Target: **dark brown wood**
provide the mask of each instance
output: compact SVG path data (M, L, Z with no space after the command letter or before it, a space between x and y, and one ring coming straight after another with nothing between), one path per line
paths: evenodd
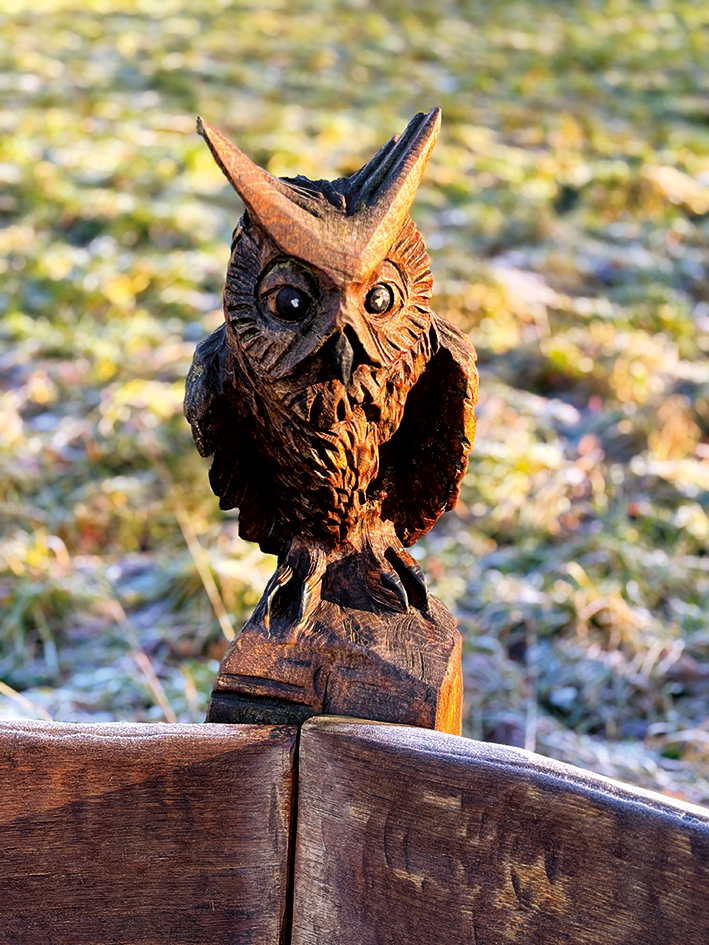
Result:
M332 562L326 573L321 599L319 585L312 591L310 615L306 621L296 619L298 600L272 605L270 616L267 607L260 607L223 658L207 716L209 721L225 721L299 723L312 715L325 713L407 723L454 733L460 733L462 692L461 663L461 639L453 618L438 600L426 598L425 609L409 608L403 613L390 611L386 606L375 608L364 569L374 556L371 545ZM308 548L300 547L301 560L291 554L282 567L295 572L307 572ZM342 583L333 587L336 578Z
M15 945L149 945L245 945L273 945L284 941L293 796L296 733L293 728L125 724L79 725L25 722L0 724L0 942Z
M310 721L301 729L293 945L374 945L441 942L450 945L703 945L709 942L709 811L626 786L526 752L415 729L320 717Z
M440 127L440 110L415 116L401 136L394 137L355 175L334 181L278 180L261 170L211 126L197 123L216 160L248 208L235 232L224 294L225 324L198 347L187 384L185 410L201 455L215 455L209 479L223 509L238 507L240 534L279 556L279 566L250 622L223 660L207 718L214 721L292 722L326 711L460 732L460 639L449 613L428 596L422 571L406 551L456 501L473 439L477 376L469 339L430 310L432 276L423 241L408 213Z

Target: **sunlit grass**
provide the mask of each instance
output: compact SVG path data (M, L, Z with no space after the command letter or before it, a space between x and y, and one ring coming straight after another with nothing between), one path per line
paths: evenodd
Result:
M466 733L511 742L695 800L709 801L706 704L709 693L709 278L709 134L706 69L709 46L709 12L703 3L635 0L415 3L241 3L164 0L42 0L23 13L0 1L0 303L0 680L45 712L62 719L200 719L230 620L238 628L256 602L274 562L238 538L236 517L219 513L181 413L182 387L196 342L219 325L222 280L239 205L193 128L196 113L218 126L272 173L330 177L351 173L416 112L441 104L444 128L413 210L433 256L437 310L469 332L479 352L482 378L477 438L459 507L413 550L466 635ZM6 715L30 711L6 693L0 703Z

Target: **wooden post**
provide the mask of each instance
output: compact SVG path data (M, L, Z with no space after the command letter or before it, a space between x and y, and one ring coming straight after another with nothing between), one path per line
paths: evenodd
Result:
M213 722L240 721L297 724L316 714L342 715L411 724L460 735L462 702L461 637L450 614L437 599L429 599L428 613L384 614L351 608L345 616L340 605L324 601L306 628L300 630L280 621L268 631L251 620L224 656L210 702L207 720ZM351 628L359 621L356 636Z
M709 942L709 810L661 797L516 749L480 743L417 729L322 718L310 720L301 730L294 908L293 945L392 945L435 942L457 945L703 945Z
M284 940L288 898L289 854L294 805L295 729L265 727L113 724L81 725L30 722L0 724L0 942L15 945L157 945L227 945L276 945Z
M422 729L322 717L304 724L297 759L295 729L264 726L73 725L28 722L0 724L0 942L15 945L163 945L380 945L427 942L475 945L705 945L709 939L709 811L620 784L520 750L482 744Z

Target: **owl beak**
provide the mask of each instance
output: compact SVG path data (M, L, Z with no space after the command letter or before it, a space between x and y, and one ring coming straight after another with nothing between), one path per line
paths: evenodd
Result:
M331 366L334 370L335 376L345 387L349 385L352 374L354 359L355 358L353 347L345 332L338 332L327 344L327 356Z
M384 363L383 354L378 348L373 335L364 321L348 314L346 309L338 308L327 322L314 325L299 335L294 341L270 366L270 374L276 380L298 371L303 363L315 355L330 373L345 386L349 386L353 373L360 364L371 364L380 365Z

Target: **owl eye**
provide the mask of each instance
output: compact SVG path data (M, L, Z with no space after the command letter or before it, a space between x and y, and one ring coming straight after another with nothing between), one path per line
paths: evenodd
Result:
M394 301L394 295L391 286L381 283L374 286L369 292L365 301L365 309L372 314L384 314L392 308Z
M279 290L275 297L275 308L277 316L285 321L301 321L309 311L311 303L310 298L303 292L291 286L285 286Z

